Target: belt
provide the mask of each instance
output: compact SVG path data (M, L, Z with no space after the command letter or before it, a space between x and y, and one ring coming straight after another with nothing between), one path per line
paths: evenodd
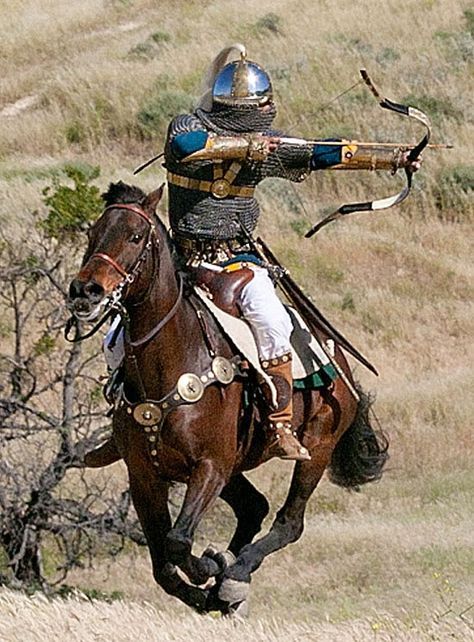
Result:
M228 196L247 197L252 197L255 191L255 187L233 185L225 178L218 178L212 181L201 180L180 175L167 171L167 179L169 183L187 189L208 192L218 199L222 199Z
M185 237L178 234L174 233L173 238L181 253L189 260L205 260L214 263L224 263L235 257L236 254L248 251L248 249L241 240L237 239L221 240L214 240L208 239L204 240Z

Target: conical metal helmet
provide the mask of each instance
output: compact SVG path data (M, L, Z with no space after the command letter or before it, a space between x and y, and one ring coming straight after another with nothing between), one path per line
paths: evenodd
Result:
M240 60L228 63L221 69L215 78L212 90L212 101L216 103L234 106L253 105L262 105L269 101L272 97L272 87L269 75L261 66L254 62L247 60L244 54L242 54Z

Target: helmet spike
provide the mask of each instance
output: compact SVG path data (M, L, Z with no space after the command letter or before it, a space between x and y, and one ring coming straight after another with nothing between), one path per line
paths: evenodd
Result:
M243 61L246 59L246 48L244 44L240 43L234 43L234 44L224 48L216 56L208 68L204 77L201 90L203 93L198 102L198 107L206 111L210 110L212 106L212 88L218 74L228 62L239 59Z

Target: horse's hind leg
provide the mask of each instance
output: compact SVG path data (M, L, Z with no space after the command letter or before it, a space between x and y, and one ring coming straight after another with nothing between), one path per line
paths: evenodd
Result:
M266 535L255 542L247 545L240 551L236 563L226 569L218 593L219 599L226 603L228 612L238 610L240 604L244 604L247 596L251 575L261 564L266 556L298 540L303 532L305 511L308 500L319 482L329 462L336 443L353 419L357 405L339 379L334 386L334 395L328 392L324 396L324 402L318 409L317 414L306 426L305 434L308 438L307 444L312 457L311 461L296 463L288 495L283 506L278 512L270 530Z
M297 462L288 495L284 505L277 514L271 528L267 534L253 543L247 545L241 550L235 563L225 570L218 591L219 604L222 611L229 614L235 613L246 615L246 602L250 586L251 575L261 564L266 556L298 540L302 533L304 524L304 515L307 502L322 476L330 457L330 452L319 455L312 454L312 460L308 462Z

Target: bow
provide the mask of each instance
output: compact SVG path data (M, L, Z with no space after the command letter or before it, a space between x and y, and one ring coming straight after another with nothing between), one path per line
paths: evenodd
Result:
M314 225L305 235L306 238L310 238L324 226L329 223L343 216L357 212L387 209L402 202L407 197L410 192L412 184L412 171L409 164L418 158L423 150L428 146L431 134L431 126L428 116L420 110L415 108L397 103L386 98L381 95L370 78L366 70L362 69L360 73L364 82L378 101L380 106L383 108L414 119L423 124L426 128L426 132L422 139L410 150L407 157L408 165L405 169L406 179L406 183L402 190L391 196L367 202L352 203L344 204L337 210Z

